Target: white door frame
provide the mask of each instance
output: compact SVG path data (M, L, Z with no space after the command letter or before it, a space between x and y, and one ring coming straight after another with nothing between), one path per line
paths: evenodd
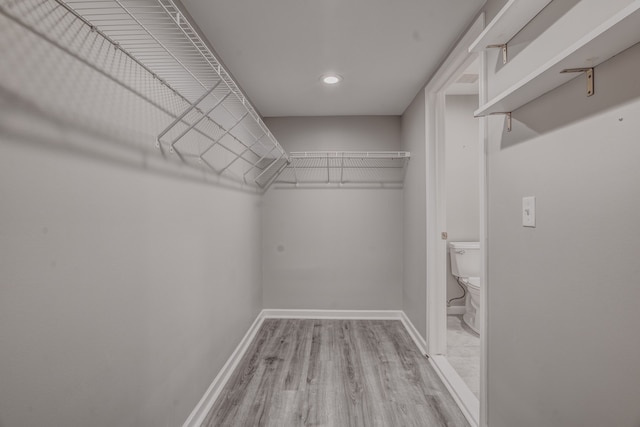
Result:
M468 387L457 388L456 383L460 381L448 363L443 355L446 353L446 284L447 270L446 263L447 241L441 238L441 233L446 231L446 199L445 176L445 89L474 61L478 54L468 52L468 48L484 28L484 14L481 14L462 38L425 88L426 179L427 197L427 264L426 302L427 312L427 352L440 375L472 425L485 427L487 423L486 399L487 349L486 309L487 305L486 267L487 213L486 154L487 122L486 118L479 119L480 163L479 195L480 199L480 247L482 263L481 270L481 285L480 331L482 335L481 344L480 390L479 409L477 399L468 391ZM485 53L480 53L479 99L481 104L487 100Z

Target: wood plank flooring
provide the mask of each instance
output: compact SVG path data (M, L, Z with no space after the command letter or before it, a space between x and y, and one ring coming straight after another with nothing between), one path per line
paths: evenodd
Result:
M420 353L399 320L323 320L267 319L206 419L203 426L269 426L278 427L301 426L385 426L469 426L464 417L426 358Z

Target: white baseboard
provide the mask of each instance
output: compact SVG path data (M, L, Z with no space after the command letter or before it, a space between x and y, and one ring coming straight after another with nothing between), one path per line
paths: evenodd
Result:
M447 314L450 315L463 315L466 311L466 307L464 306L451 306L447 308Z
M422 354L426 356L426 349L427 347L425 338L421 335L404 311L402 311L401 321L414 342L417 346Z
M183 427L200 427L213 406L218 397L250 345L265 319L263 311L261 311L223 367L217 375L199 402L183 425Z
M444 355L436 355L429 358L431 364L460 409L463 414L472 427L479 427L479 400L473 393L448 361Z
M309 309L264 309L262 312L265 318L300 319L349 319L376 320L401 319L403 312L400 310L331 310Z

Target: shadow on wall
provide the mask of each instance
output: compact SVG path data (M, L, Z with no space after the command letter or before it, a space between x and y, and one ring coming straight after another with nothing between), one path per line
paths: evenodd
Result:
M510 62L514 59L533 41L541 34L543 33L559 20L577 4L581 0L565 0L561 1L552 1L528 24L508 43L508 56ZM497 55L494 67L494 73L500 71L505 65L503 64L502 55Z
M231 93L231 89L221 89L224 95L214 91L222 82L199 81L179 90L189 94L187 98L115 44L54 1L25 0L6 4L0 17L1 36L0 41L0 107L3 113L0 119L0 130L7 137L29 142L39 142L48 148L64 149L133 167L252 193L261 193L260 188L282 158L270 145L271 141L264 143L256 124L247 119L249 112L240 109L238 100ZM200 96L206 87L208 96Z
M148 172L167 177L249 193L257 193L254 188L241 186L235 182L226 180L220 176L175 162L170 162L165 153L155 148L154 138L149 135L139 134L121 129L113 130L82 120L72 120L42 109L20 96L9 92L0 85L0 141L4 144L14 141L24 144L30 144L40 149L65 152L71 155L81 156L93 161L104 162L120 167Z
M630 56L640 58L640 43L595 68L595 92L593 96L587 98L585 76L581 74L561 87L544 95L512 113L512 132L507 132L504 124L502 134L501 149L506 149L513 146L570 125L587 120L592 117L614 109L634 100L640 98L640 87L637 83L638 67L619 66L619 62ZM615 120L623 121L625 117L620 117ZM555 108L547 108L551 104Z

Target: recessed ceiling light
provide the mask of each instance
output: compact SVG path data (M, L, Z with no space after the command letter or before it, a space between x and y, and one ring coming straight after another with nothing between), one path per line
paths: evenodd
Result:
M328 74L324 76L323 76L322 80L325 84L332 85L339 83L342 79L339 75L335 74Z

